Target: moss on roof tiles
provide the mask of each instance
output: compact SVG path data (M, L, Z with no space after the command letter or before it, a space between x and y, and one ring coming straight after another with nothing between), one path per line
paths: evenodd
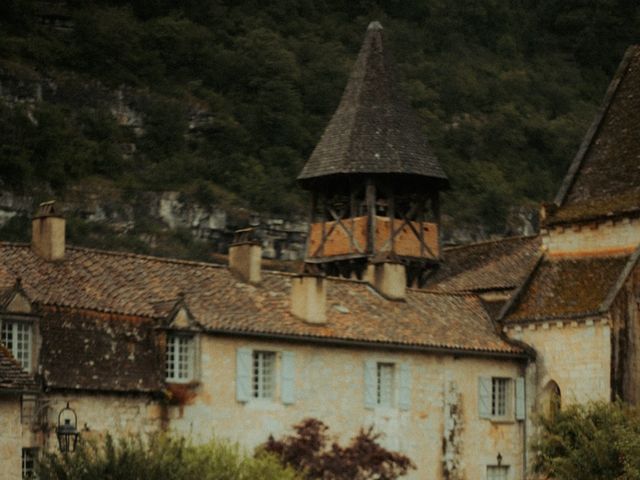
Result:
M640 45L629 49L620 71L612 82L613 92L595 133L582 157L575 159L580 163L574 175L564 181L571 184L557 211L550 215L546 223L550 225L636 212L640 212Z
M514 237L449 248L444 249L443 261L434 275L428 280L426 288L430 290L456 292L468 291L475 292L491 290L507 290L515 288L520 285L529 272L538 257L541 243L540 237Z
M606 257L560 258L547 257L542 261L529 280L517 301L506 318L506 323L516 323L546 319L575 317L599 313L599 309L616 283L629 259L628 255Z

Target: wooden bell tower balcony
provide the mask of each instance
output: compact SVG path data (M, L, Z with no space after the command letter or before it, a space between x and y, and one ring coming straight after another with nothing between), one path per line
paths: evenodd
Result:
M440 257L438 191L416 188L415 182L404 182L396 176L369 176L358 181L351 177L345 182L334 182L332 186L314 192L305 262L326 273L347 276L355 274L360 278L368 263L388 259L404 263L412 269L423 270L438 263Z
M440 251L438 237L438 227L436 223L392 218L376 215L371 217L366 216L315 223L311 224L309 234L307 263L314 263L350 259L373 255L377 253L417 260L438 260Z

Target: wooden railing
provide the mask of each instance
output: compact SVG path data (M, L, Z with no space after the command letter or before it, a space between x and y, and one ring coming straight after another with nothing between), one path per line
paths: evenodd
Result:
M357 217L311 224L309 233L307 259L317 260L327 258L332 259L358 257L370 254L380 254L390 252L402 257L437 259L439 255L438 226L434 223L410 221L378 216L374 217L374 238L369 241L369 233L368 216Z

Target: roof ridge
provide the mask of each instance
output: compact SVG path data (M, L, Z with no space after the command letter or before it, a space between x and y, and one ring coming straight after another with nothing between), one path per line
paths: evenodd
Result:
M539 233L532 235L524 235L504 237L496 239L492 239L484 240L477 242L459 245L455 245L447 247L444 247L443 251L453 250L457 250L467 248L469 248L480 245L485 245L493 243L508 242L519 240L523 240L532 239L540 237Z
M422 288L408 287L407 290L416 293L437 295L444 296L452 296L469 297L473 297L478 298L478 295L471 291L463 291L465 290L457 291L453 291L433 290L429 288Z
M564 204L571 189L576 179L589 150L598 133L609 110L613 103L619 87L627 73L635 50L640 47L632 45L627 48L615 74L608 87L601 105L589 129L585 135L561 185L553 201L556 207L560 207Z

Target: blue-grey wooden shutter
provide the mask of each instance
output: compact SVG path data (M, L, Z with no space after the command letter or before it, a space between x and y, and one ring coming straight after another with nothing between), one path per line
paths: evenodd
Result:
M376 404L377 369L377 363L372 360L366 360L364 367L364 403L366 408L374 408Z
M399 392L398 405L401 410L409 410L411 405L411 371L409 365L406 363L401 363L399 366Z
M236 397L239 402L248 402L251 397L251 383L252 361L252 350L248 348L238 348L237 353L236 389Z
M288 351L284 351L282 354L281 387L281 399L284 404L293 404L295 400L295 353Z
M524 420L526 415L525 398L525 382L523 377L518 377L515 381L515 396L516 402L515 415L517 420Z
M478 409L480 418L491 418L492 384L492 379L489 377L480 377L478 384L479 388L478 393Z

